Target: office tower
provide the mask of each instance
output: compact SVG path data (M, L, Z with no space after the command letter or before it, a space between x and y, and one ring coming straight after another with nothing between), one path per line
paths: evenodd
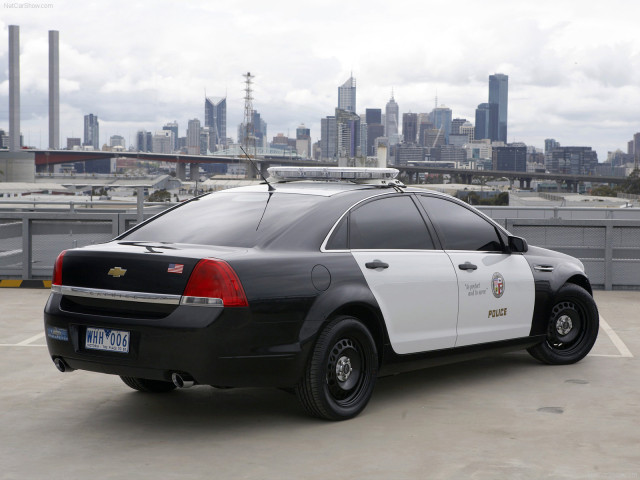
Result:
M337 157L337 131L336 116L329 116L321 119L321 141L320 139L321 157L322 160L335 160Z
M594 174L598 163L597 152L593 151L590 147L556 147L551 153L550 157L546 163L546 166L550 173L554 173L578 175L587 175Z
M507 142L507 124L508 102L508 76L503 74L495 74L489 76L489 104L498 104L498 122L496 130L497 134L497 140L500 141ZM492 131L495 128L489 127Z
M200 142L201 124L198 119L192 119L188 121L187 134L187 154L194 155L198 155L201 153L200 148Z
M502 171L526 172L526 162L527 150L526 146L521 146L507 145L509 146L496 147L492 149L492 158L493 170Z
M67 150L72 150L77 149L74 147L78 147L78 150L81 146L81 138L77 137L68 137L67 140Z
M311 144L310 129L305 127L302 123L296 130L296 150L298 154L304 158L311 158Z
M420 113L418 116L418 144L422 146L426 146L425 139L425 135L426 131L433 129L433 124L430 119L430 115L426 113Z
M468 142L473 142L475 138L474 135L475 129L474 125L470 122L466 121L464 124L459 127L459 133L467 136L468 140Z
M392 95L390 99L387 103L385 107L385 136L390 138L393 136L398 134L399 107L394 98L392 90Z
M98 116L91 114L84 116L84 137L83 146L92 146L94 150L99 150L99 127Z
M465 124L466 121L467 123L467 120L462 118L456 118L452 120L451 127L451 134L455 134L456 135L460 133L460 127Z
M59 75L59 32L53 30L49 32L49 149L59 149Z
M163 130L171 131L173 134L173 144L171 145L171 149L174 150L178 150L178 135L179 127L177 121L173 121L175 122L169 122L163 126Z
M365 119L367 124L369 125L378 124L382 124L382 113L381 109L371 109L367 108L365 114Z
M348 158L352 158L357 156L360 145L360 117L356 114L347 110L336 109L335 113L337 134L337 153L339 157Z
M498 133L497 129L498 125L498 104L483 103L478 105L476 110L475 125L475 130L474 135L476 140L483 139L489 139L493 141L498 141Z
M19 151L21 146L20 135L20 77L19 54L19 26L13 25L9 25L9 119L9 151Z
M434 128L442 131L444 135L444 141L446 145L449 140L449 134L451 133L452 113L451 109L443 105L443 106L435 108L432 112L431 118L434 125Z
M404 138L404 143L416 143L417 134L418 130L418 115L415 113L403 113L403 121L402 134Z
M384 125L380 124L367 124L367 130L366 153L367 156L376 156L376 148L377 150L376 140L379 138L384 137Z
M120 135L112 135L110 138L109 142L109 146L112 147L120 147L125 150L126 146L125 139Z
M248 127L244 122L239 124L237 132L238 142L240 144L249 146L253 148L258 148L265 147L267 142L267 123L262 119L260 114L256 110L252 110L251 115L251 122ZM248 133L248 142L245 142L245 138Z
M555 140L550 138L551 139L545 139L545 154L549 154L550 153L556 148L560 146L560 143Z
M352 75L351 75L349 79L341 86L338 89L338 109L350 112L355 113L356 109L356 82Z
M174 146L173 132L171 130L167 130L163 129L162 131L158 131L153 135L152 142L151 150L153 153L168 154L173 152Z
M222 144L227 135L227 112L226 97L217 97L215 98L205 97L205 127L209 127L213 137L210 141L211 144L215 145Z

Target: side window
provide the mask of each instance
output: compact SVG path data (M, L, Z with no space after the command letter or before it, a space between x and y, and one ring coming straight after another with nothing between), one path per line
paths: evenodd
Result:
M503 247L499 236L494 226L483 218L472 211L456 203L444 199L420 195L418 198L425 208L430 218L435 225L445 249L452 250L493 251L502 251Z
M339 224L335 229L327 243L326 248L328 250L348 250L348 223L349 215L347 214L341 219Z
M350 213L350 219L349 236L351 249L433 249L434 245L423 219L412 200L409 196L393 196L372 201L356 208Z

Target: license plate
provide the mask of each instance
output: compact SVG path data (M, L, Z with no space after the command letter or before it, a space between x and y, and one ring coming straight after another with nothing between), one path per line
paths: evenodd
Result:
M130 332L100 328L88 327L86 331L85 344L85 348L88 349L125 353L129 353L130 336Z

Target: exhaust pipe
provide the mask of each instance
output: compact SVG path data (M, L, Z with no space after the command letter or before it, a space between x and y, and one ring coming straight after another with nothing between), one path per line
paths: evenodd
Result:
M189 388L193 386L195 382L193 378L187 374L177 373L172 373L172 376L171 376L173 384L178 388Z
M53 360L56 368L61 372L69 372L74 371L74 369L70 367L66 363L62 358L58 357L57 357Z

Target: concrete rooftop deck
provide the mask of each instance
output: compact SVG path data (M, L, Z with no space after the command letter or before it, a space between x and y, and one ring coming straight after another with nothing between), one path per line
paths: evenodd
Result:
M58 373L48 355L41 321L48 290L0 288L0 385L0 432L0 479L118 478L315 479L337 478L362 479L640 479L640 292L595 292L602 320L599 338L590 356L574 366L552 367L539 364L525 353L516 353L380 379L368 408L358 418L336 424L306 417L294 396L278 390L246 389L218 390L203 385L161 396L133 392L116 377L84 372Z

